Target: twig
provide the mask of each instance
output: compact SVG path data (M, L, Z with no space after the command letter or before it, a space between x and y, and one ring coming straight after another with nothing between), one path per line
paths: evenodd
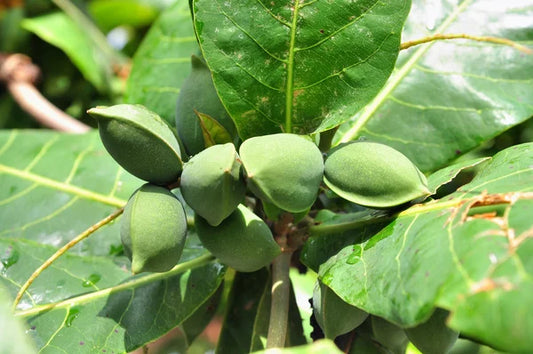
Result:
M272 297L270 318L266 348L280 348L285 346L288 323L290 284L289 274L292 251L285 250L273 261L272 268Z
M92 234L103 226L109 223L115 219L123 213L124 208L120 208L112 214L93 225L73 239L57 251L49 258L38 268L32 274L21 288L17 294L12 307L13 311L15 311L17 306L26 290L28 289L38 276L56 260L70 249L83 240Z
M404 50L414 46L433 41L442 40L461 39L465 39L483 42L488 42L497 44L510 46L518 50L527 54L533 54L533 50L527 47L505 38L494 37L488 36L474 36L466 34L436 34L434 35L415 40L401 43L400 50Z
M39 75L39 69L31 63L31 59L25 55L19 54L4 55L0 53L0 81L5 82L9 91L17 103L40 123L47 127L60 131L75 133L84 133L90 130L90 127L82 123L60 110L39 93L33 84Z

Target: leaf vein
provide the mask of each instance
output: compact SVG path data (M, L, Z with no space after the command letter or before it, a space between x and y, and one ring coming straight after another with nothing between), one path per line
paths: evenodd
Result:
M291 23L287 22L279 16L277 16L267 7L265 5L261 0L256 0L264 9L269 15L281 24L289 28L291 27Z
M0 232L0 235L8 234L12 232L19 231L23 231L31 227L46 221L48 221L59 215L75 203L78 199L78 197L74 197L65 204L58 208L53 211L45 216L42 217L19 227L13 228Z
M31 181L43 186L77 196L81 198L95 201L113 206L120 207L125 205L127 201L120 199L106 196L86 189L61 182L56 181L49 178L40 176L27 171L24 171L1 164L0 165L0 173L6 173L20 178L26 180Z
M308 50L315 47L320 45L326 41L329 40L337 34L343 31L361 19L369 13L380 1L375 1L374 4L367 9L356 18L334 31L330 33L326 36L317 42L307 47L297 48L294 49L296 52Z
M287 61L274 55L268 50L255 38L247 31L241 26L230 16L224 11L219 8L222 13L229 21L233 23L235 27L236 27L249 38L266 53L271 57L277 61L284 63L288 62Z
M4 143L0 149L0 156L6 151L7 151L12 144L15 140L17 135L18 135L18 131L16 130L12 130L8 138L5 143Z
M59 136L60 135L55 135L47 142L43 145L39 151L32 160L27 166L24 170L25 171L31 171L35 166L48 151L54 143L58 140Z

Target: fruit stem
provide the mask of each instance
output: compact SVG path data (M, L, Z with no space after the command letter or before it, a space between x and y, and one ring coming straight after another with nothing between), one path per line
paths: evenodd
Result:
M92 234L103 226L109 223L115 219L123 213L124 208L120 208L110 215L93 225L73 239L57 251L49 258L37 268L20 289L15 299L12 308L14 312L17 306L26 290L28 289L38 276L56 260L70 249L83 240Z
M282 252L272 263L272 297L270 318L266 348L275 348L284 347L285 343L288 324L289 301L290 289L290 283L289 274L291 257L293 251L289 249Z

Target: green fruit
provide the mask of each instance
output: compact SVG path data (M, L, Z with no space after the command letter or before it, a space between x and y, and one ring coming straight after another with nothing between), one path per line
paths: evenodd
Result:
M393 207L430 194L425 177L407 157L398 151L386 145L368 142L354 142L339 147L333 150L327 158L325 164L324 181L329 188L341 197L354 203L373 208L386 208Z
M197 215L195 217L195 224L198 235L203 245L215 256L223 263L241 272L253 272L269 264L275 257L281 253L281 249L274 240L271 231L264 221L257 216L245 206L241 204L238 208L217 227L212 226L202 218Z
M164 272L170 270L180 259L184 246L187 229L187 223L184 210L179 200L166 188L150 184L145 184L135 192L129 200L124 211L121 228L121 237L125 252L132 262L132 272L136 274L142 272Z
M244 182L241 177L241 164L234 146L231 142L223 145L214 145L202 151L193 157L185 164L181 177L181 191L184 199L191 208L213 226L217 226L236 209L239 204L244 200L246 189Z
M139 105L122 104L113 106L92 108L87 112L97 119L101 138L104 145L112 157L127 171L139 178L155 184L166 185L176 182L182 169L181 153L177 139L170 128L158 115Z
M375 316L371 316L371 322L373 334L374 338L385 347L389 349L395 353L404 353L409 341L403 329L391 323L380 317Z
M353 330L363 323L368 316L368 313L354 306L347 303L343 300L332 290L322 282L318 281L315 287L313 295L313 311L317 322L320 326L326 338L333 339L340 335L344 334Z
M257 197L283 210L295 213L303 212L309 209L315 201L323 175L324 166L321 152L313 143L302 136L291 134L281 133L250 138L243 142L239 150L242 162L247 174L247 182L250 189Z
M230 136L237 137L235 125L222 104L218 96L213 83L211 73L205 63L198 57L192 55L192 70L190 75L185 81L181 89L177 100L176 117L176 128L180 139L189 155L195 155L205 148L206 144L200 123L200 119L194 111L207 115L215 120L228 132Z
M406 329L405 332L410 341L424 354L443 354L449 352L449 351L457 340L459 333L454 331L446 326L446 320L449 313L445 310L437 308L430 318L425 322L415 327Z

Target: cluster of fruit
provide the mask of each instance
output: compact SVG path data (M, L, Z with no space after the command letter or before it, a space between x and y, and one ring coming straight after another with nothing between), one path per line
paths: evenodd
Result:
M126 206L121 231L125 251L132 261L132 272L137 273L144 271L167 271L177 263L183 249L187 227L186 217L180 202L168 189L179 181L182 198L195 212L195 225L197 233L204 246L222 262L240 271L254 271L268 265L281 251L266 223L243 204L247 189L262 202L266 215L274 221L281 212L293 213L296 218L307 213L315 202L322 182L344 199L365 206L377 208L392 207L428 194L425 177L405 156L388 146L367 142L358 142L342 145L329 152L325 161L323 155L314 142L304 136L282 133L255 137L245 140L240 146L238 154L234 143L217 144L205 148L183 163L180 143L170 127L156 114L139 105L118 105L91 109L89 113L97 118L102 142L113 158L127 171L148 182L134 193Z

